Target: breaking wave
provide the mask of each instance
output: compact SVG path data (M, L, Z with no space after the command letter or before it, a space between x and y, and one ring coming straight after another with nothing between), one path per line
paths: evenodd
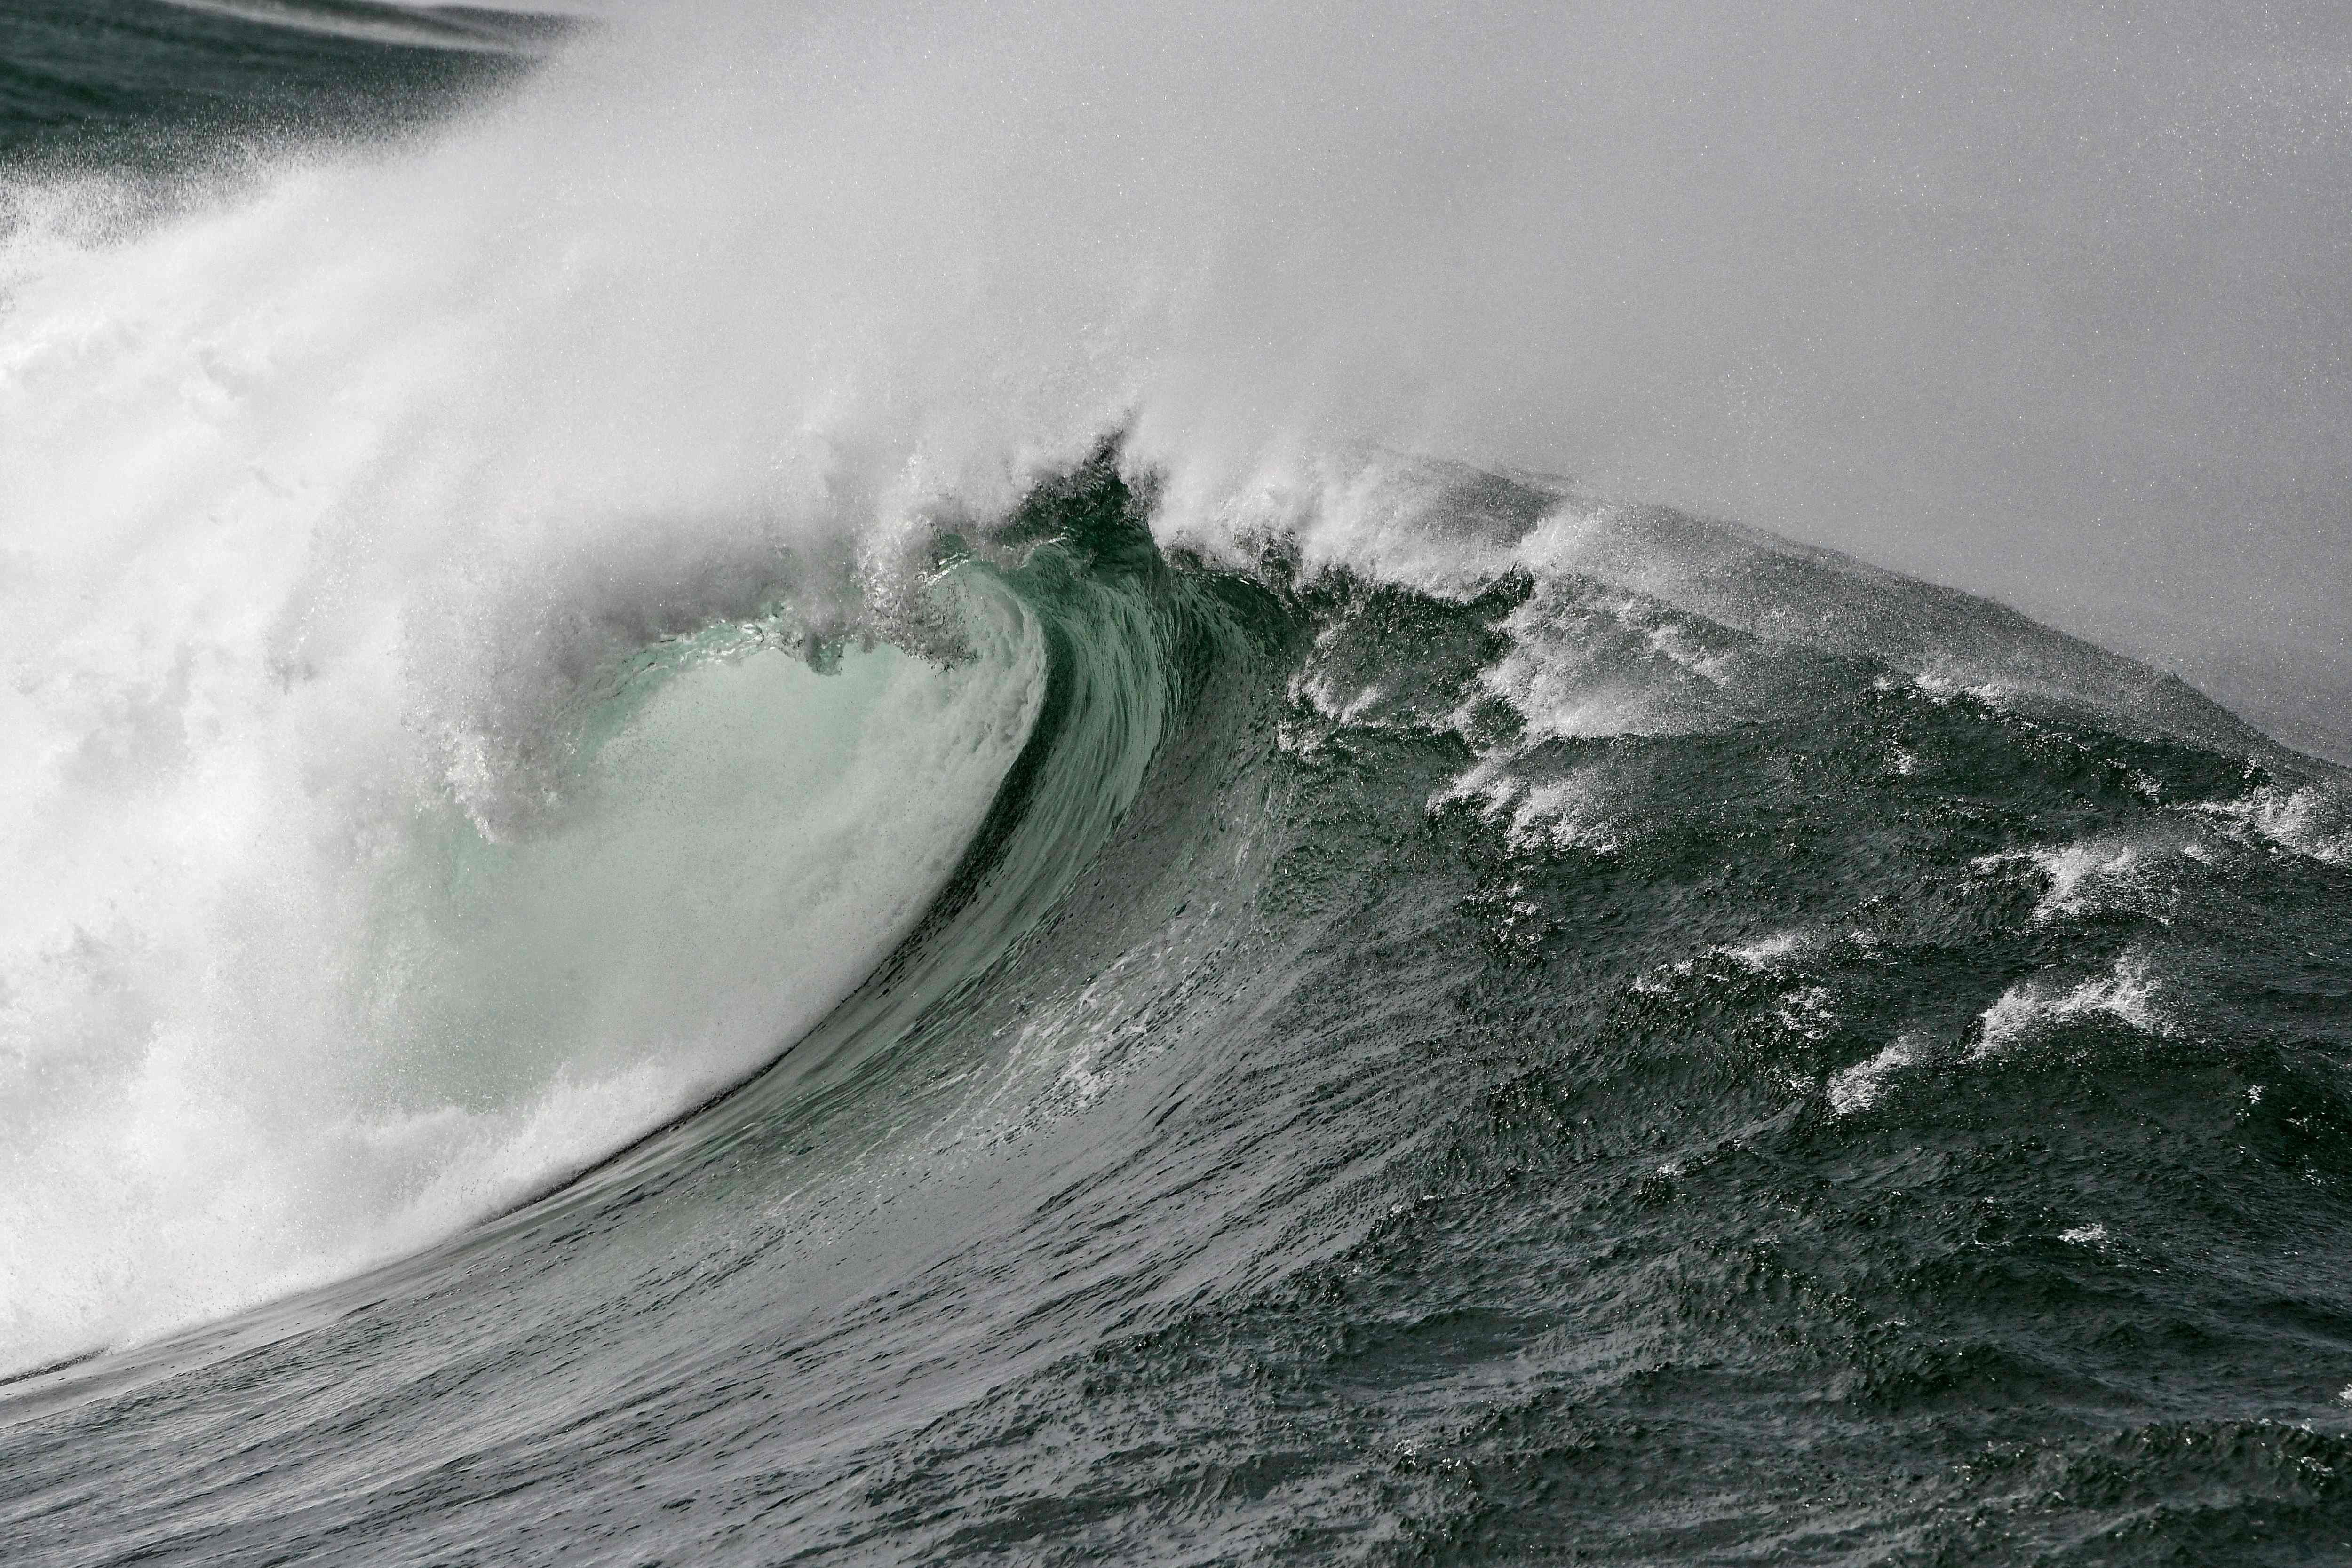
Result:
M949 97L945 148L868 132L951 82L866 71L873 29L814 26L758 98L671 109L625 50L582 51L420 141L16 177L0 259L0 1524L28 1560L458 1559L1479 1559L2207 1560L2334 1542L2352 1464L2344 1197L2352 1188L2352 906L2344 773L2270 741L2179 681L1981 600L1777 537L1500 465L1437 461L1330 428L1315 390L1349 375L1347 345L1286 340L1315 375L1243 374L1312 277L1236 294L1268 238L1228 227L1197 273L1164 266L1167 225L1217 228L1210 192L1062 201L1049 148ZM928 11L962 65L1031 83L1034 64ZM891 83L849 124L813 110L831 74ZM1347 223L1300 241L1338 277Z

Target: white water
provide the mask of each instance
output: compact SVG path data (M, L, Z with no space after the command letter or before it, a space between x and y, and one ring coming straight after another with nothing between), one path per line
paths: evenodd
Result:
M1034 638L999 598L963 595L981 660L946 674L884 648L822 680L779 653L713 646L648 698L619 736L583 750L583 686L652 635L751 614L854 516L877 512L746 444L756 398L740 362L711 382L691 362L715 341L628 340L593 285L566 285L561 256L508 246L458 144L384 162L297 166L128 236L92 228L105 193L51 192L4 256L11 307L0 341L1 594L0 916L0 1369L196 1321L415 1247L559 1178L761 1063L841 996L902 936L968 841L1024 734L1043 679ZM870 598L923 596L887 551L868 558Z
M516 832L487 837L446 783L413 768L411 726L432 722L436 693L406 680L396 658L332 664L290 687L274 683L256 649L209 640L184 622L48 651L43 684L12 701L11 730L37 743L9 772L8 902L0 935L0 1105L5 1108L6 1182L0 1184L0 1343L16 1364L198 1319L411 1249L532 1193L752 1070L810 1025L901 939L968 841L1024 733L1043 681L1035 642L1001 604L984 619L984 660L948 674L884 648L824 679L776 651L698 664L671 678L619 734L565 770L566 791Z

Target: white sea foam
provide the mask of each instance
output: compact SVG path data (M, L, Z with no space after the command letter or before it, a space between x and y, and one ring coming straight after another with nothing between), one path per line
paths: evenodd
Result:
M1948 705L1964 696L1998 711L2020 694L2016 686L2007 682L1972 677L1973 672L1957 670L1939 663L1917 673L1913 678L1913 686L1937 705Z
M1333 724L1344 727L1372 722L1368 716L1390 695L1380 681L1345 686L1328 673L1301 673L1291 679L1287 692L1293 701L1306 704Z
M1896 1039L1872 1058L1838 1071L1828 1082L1829 1103L1833 1113L1843 1117L1873 1109L1884 1098L1891 1078L1900 1070L1916 1063L1922 1054L1919 1043L1908 1035Z
M1719 631L1711 648L1696 623L1663 607L1612 593L1596 597L1562 586L1546 583L1502 622L1511 645L1501 659L1480 674L1483 686L1522 716L1528 746L1546 740L1639 734L1669 735L1715 727L1724 719L1720 695L1735 655Z
M1968 1053L1969 1061L1987 1061L2005 1056L2063 1023L2092 1017L2105 1017L2154 1038L2172 1032L2152 962L2137 950L2128 950L2117 958L2108 974L2069 986L2036 976L2011 987L1980 1015L1978 1039Z
M1812 934L1798 929L1789 929L1771 934L1747 944L1717 949L1748 969L1759 972L1783 967L1817 945Z
M2036 925L2126 906L2154 891L2162 861L2172 853L2187 856L2194 841L2150 838L2132 841L2101 839L1984 855L1970 862L1972 871L1987 875L2011 865L2031 867L2045 884L2031 917Z
M2204 804L2191 808L2280 849L2331 865L2352 865L2352 789L2336 777L2289 790L2268 785L2235 800Z
M2133 844L2085 843L2064 846L2056 850L2034 852L2032 859L2049 880L2049 890L2033 912L2036 922L2043 922L2066 915L2078 915L2096 905L2102 892L2131 878L2146 862L2141 848Z
M1508 641L1503 654L1478 673L1476 696L1503 704L1519 717L1518 732L1507 742L1489 747L1431 801L1477 800L1487 816L1509 813L1514 845L1526 849L1542 842L1609 853L1622 845L1622 834L1606 810L1597 771L1580 769L1561 777L1557 760L1539 755L1548 743L1639 735L1671 735L1718 728L1735 709L1726 692L1739 677L1739 653L1731 636L1664 605L1570 579L1542 581L1496 626ZM1467 739L1476 735L1475 702L1465 702L1449 721ZM1336 717L1350 717L1367 704L1353 696L1340 712L1337 696L1307 695Z
M1596 774L1586 770L1530 780L1516 771L1517 752L1506 749L1474 765L1429 800L1432 810L1454 802L1471 803L1487 819L1506 821L1507 841L1516 851L1529 852L1547 847L1559 852L1576 850L1606 856L1622 849L1623 829L1609 808L1606 789Z

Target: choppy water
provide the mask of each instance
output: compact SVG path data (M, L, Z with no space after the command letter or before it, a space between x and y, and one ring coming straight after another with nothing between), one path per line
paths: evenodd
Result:
M2326 1563L2352 1552L2352 782L2266 739L2180 684L1983 601L1729 526L1590 498L1561 481L1375 456L1352 468L1352 499L1207 533L1118 438L1000 495L934 506L882 548L786 519L711 522L693 508L493 549L452 530L404 552L379 519L440 495L265 390L310 344L200 310L195 346L79 327L115 295L243 255L200 211L89 238L21 221L0 419L50 444L0 459L29 497L5 559L11 690L0 1172L0 1538L12 1563L748 1563L822 1560ZM180 108L138 72L59 88L110 26L153 34L151 70L197 92L267 47L323 57L339 92L429 67L444 92L505 65L131 5L60 2L0 26L18 142L53 150L52 100L78 147L172 144ZM195 416L242 438L216 468L171 444ZM96 492L91 536L53 526L78 485Z

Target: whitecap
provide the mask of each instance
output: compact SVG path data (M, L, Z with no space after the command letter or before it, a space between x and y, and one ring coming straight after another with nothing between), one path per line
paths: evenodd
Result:
M2221 820L2278 848L2330 865L2352 865L2352 791L2339 780L2287 790L2266 785L2235 801L2200 803L2189 809Z
M1761 972L1786 965L1814 945L1809 933L1794 928L1773 933L1748 944L1717 947L1714 951L1731 958L1751 971Z
M1921 1053L1917 1040L1906 1034L1885 1048L1874 1057L1843 1070L1829 1079L1828 1092L1831 1110L1835 1115L1847 1116L1871 1109L1884 1098L1889 1080L1897 1070L1916 1063Z
M2173 1031L2160 1006L2158 983L2146 956L2127 950L2107 975L2063 988L2036 975L2011 987L1980 1015L1979 1039L1969 1053L1969 1061L1994 1059L2063 1023L2094 1017L2107 1017L2147 1036L2161 1037Z

